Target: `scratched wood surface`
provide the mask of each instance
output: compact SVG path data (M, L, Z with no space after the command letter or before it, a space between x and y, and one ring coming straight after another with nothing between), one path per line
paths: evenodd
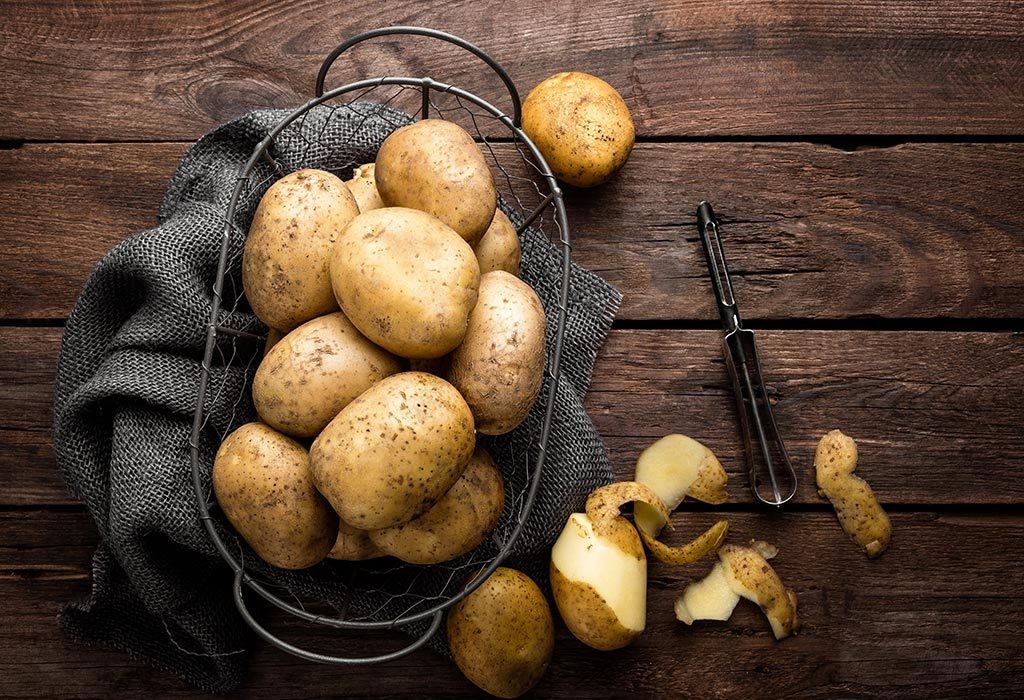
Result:
M627 479L642 448L668 431L693 434L715 449L731 476L731 502L719 508L687 508L675 517L683 534L724 514L736 538L764 537L782 545L776 568L799 595L805 629L799 636L776 644L761 614L744 602L730 621L685 628L671 618L672 600L706 565L651 568L648 630L634 646L614 654L590 651L559 625L554 663L535 693L543 697L697 696L704 697L1015 697L1024 681L1021 647L1024 508L1024 148L1024 4L1017 1L858 2L675 0L655 3L581 2L274 2L0 1L0 567L0 697L195 696L179 679L112 651L68 643L55 626L60 606L87 593L97 528L59 478L51 443L52 389L63 323L91 269L108 249L131 233L154 225L166 183L190 143L212 127L254 108L295 106L311 95L319 60L334 44L361 30L388 24L422 24L459 33L494 53L524 92L552 72L574 68L598 74L620 89L635 117L640 140L625 170L599 190L566 192L576 259L624 291L623 309L599 358L587 404L619 476ZM714 201L722 218L741 308L759 331L770 393L803 480L795 507L781 515L758 511L746 491L732 401L718 349L719 334L694 227L692 205L703 197ZM424 651L383 668L316 668L257 642L242 697L470 696L475 690L448 661ZM859 439L863 472L893 516L893 550L870 563L849 543L811 484L810 458L818 436L837 426ZM435 75L507 106L498 82L456 49L422 40L386 40L355 49L330 72L331 85L381 74ZM338 638L274 617L284 636L322 650L385 651L401 641L389 634Z

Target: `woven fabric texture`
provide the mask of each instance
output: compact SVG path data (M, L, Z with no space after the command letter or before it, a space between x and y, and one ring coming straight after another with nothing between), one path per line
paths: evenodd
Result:
M243 683L253 639L231 599L232 576L202 526L191 478L190 437L215 279L230 197L240 172L256 146L287 112L256 111L212 131L188 151L171 182L155 228L133 235L111 250L96 267L69 317L62 343L55 393L54 439L59 469L72 492L86 504L102 537L94 558L92 594L62 610L59 624L72 639L117 648L148 664L176 673L201 690L232 690ZM212 508L219 532L255 576L284 597L296 597L328 611L344 609L350 617L381 620L424 609L452 595L472 573L494 556L521 518L522 498L538 455L537 444L548 386L526 422L510 435L485 440L505 476L509 502L495 533L474 552L446 565L416 567L387 560L365 563L326 562L304 572L285 572L262 564ZM573 264L561 373L538 496L509 561L536 574L569 513L582 507L586 494L612 477L604 447L582 405L595 357L609 329L621 295L597 276ZM270 151L285 172L304 167L324 168L346 179L354 165L372 160L383 138L411 117L375 103L359 102L343 107L316 107L277 136ZM212 363L199 450L206 493L213 456L224 434L254 417L248 386L262 347L241 338L219 344ZM259 162L230 227L228 263L220 325L261 334L266 330L247 309L241 294L240 266L244 237L260 195L273 180L272 167ZM549 317L548 340L553 341L561 274L561 252L543 232L530 228L522 234L522 277L538 291ZM501 204L515 223L524 215L507 196ZM426 628L422 622L405 628L413 635ZM444 639L431 640L443 654Z

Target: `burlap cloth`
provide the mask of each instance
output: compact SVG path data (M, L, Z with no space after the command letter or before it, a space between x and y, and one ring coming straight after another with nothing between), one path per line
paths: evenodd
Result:
M59 625L72 639L113 647L149 664L176 673L199 688L224 692L242 684L253 639L230 598L231 576L201 524L191 480L189 440L215 276L229 199L242 165L285 111L256 111L216 129L191 147L172 179L155 228L131 236L108 253L92 273L66 324L56 381L54 438L58 464L71 491L87 505L102 538L94 557L92 594L62 610ZM621 294L592 273L573 265L560 383L539 495L510 561L542 578L547 551L570 513L581 508L586 494L612 477L603 445L582 405L594 360L611 324ZM542 399L521 429L488 444L505 475L510 502L493 537L460 561L437 567L397 566L392 560L368 565L328 562L301 573L285 573L262 564L224 524L219 529L258 578L325 605L370 619L385 619L430 603L431 597L448 595L495 552L518 517L529 466L536 461ZM371 160L382 140L408 116L367 102L344 108L316 108L274 140L273 155L287 172L302 167L322 167L347 178L353 165ZM260 348L235 341L215 354L206 409L208 421L200 443L205 484L219 439L231 429L254 417L247 383ZM240 251L259 195L269 183L271 171L261 163L252 182L260 183L240 205L232 231L222 325L261 333L265 330L240 299ZM523 234L522 277L538 291L548 313L551 341L560 281L560 253L542 233L531 229ZM514 221L521 213L503 204ZM415 624L404 631L414 633L424 628ZM443 638L433 644L444 652ZM358 649L338 649L358 656Z

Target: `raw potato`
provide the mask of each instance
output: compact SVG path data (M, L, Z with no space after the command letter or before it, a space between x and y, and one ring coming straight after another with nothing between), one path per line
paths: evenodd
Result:
M719 561L704 579L690 585L675 603L676 618L690 625L696 620L727 620L738 601L742 597L758 604L768 619L776 640L787 637L799 628L796 593L785 588L776 572L766 561L777 554L777 548L765 542L752 541L749 546L725 545L719 551Z
M377 190L374 171L376 166L372 163L361 165L353 170L353 178L345 182L357 202L360 213L381 208L385 206Z
M598 534L590 517L582 513L573 513L552 550L550 578L554 600L565 623L574 636L586 645L599 650L613 650L627 646L643 632L646 622L647 564L642 545L633 526L620 515L604 525L604 534Z
M569 184L581 187L593 187L605 181L625 163L634 144L635 132L629 110L618 92L610 85L597 77L579 72L563 72L546 79L531 91L522 105L522 122L524 130L541 152L556 177Z
M671 530L671 525L668 521L669 513L663 502L648 486L637 482L619 482L595 490L588 498L586 509L599 533L605 522L612 522L619 514L619 507L631 501L637 505L646 504L652 508L655 516ZM728 531L728 521L721 520L692 541L679 547L671 547L659 541L642 529L638 528L639 535L644 544L655 558L664 563L679 565L695 562L718 549L721 545Z
M521 250L518 236L515 229L505 214L500 209L496 209L493 220L485 233L475 247L475 251L480 267L481 274L497 270L502 270L518 277L521 258Z
M669 511L676 509L687 495L710 504L724 503L728 497L726 490L727 474L711 450L692 438L683 435L673 434L660 439L644 450L637 462L635 480L648 486L658 495ZM634 512L634 519L638 527L655 538L660 532L665 523L647 503L637 502Z
M266 336L263 356L265 357L276 344L283 338L285 334L273 328L269 328Z
M306 321L337 309L329 275L329 263L333 246L338 235L359 212L355 199L343 182L332 174L321 170L305 169L284 176L269 188L259 203L245 245L242 268L245 294L253 311L267 326L286 332Z
M535 583L526 574L500 566L480 587L450 609L447 618L447 636L454 661L465 676L483 691L502 698L515 698L527 692L542 678L550 662L554 644L554 627L552 615L546 599Z
M220 508L237 531L263 560L272 565L286 569L303 569L314 565L326 557L335 541L338 528L338 517L314 487L310 472L308 452L301 444L260 423L250 423L242 426L227 436L218 449L212 471L213 488Z
M376 382L401 370L400 360L364 337L340 311L307 322L289 333L267 353L256 372L253 383L253 398L255 407L261 419L275 429L296 437L314 437L349 403Z
M330 276L337 299L346 315L359 330L375 343L402 357L422 359L443 356L460 344L466 334L470 313L476 304L480 279L478 263L471 247L446 225L428 214L408 208L383 208L360 214L345 229L339 237L331 258Z
M459 393L443 379L422 372L405 372L393 375L376 383L342 410L314 440L310 453L314 483L342 519L351 526L365 530L384 528L410 521L428 511L458 480L474 451L475 437L472 414Z
M334 545L328 555L330 559L350 561L358 561L387 556L375 546L370 538L368 532L351 527L343 521L339 520L337 537Z
M497 195L492 175L484 156L469 133L454 123L443 119L425 119L394 131L383 143L378 151L375 170L377 189L383 201L389 206L414 208L429 213L444 222L472 245L482 237L490 224L496 209Z
M504 486L502 477L489 454L478 446L459 480L429 511L412 521L389 528L369 531L369 538L380 551L412 564L433 564L451 560L476 548L496 526L504 505Z
M841 525L850 538L871 558L877 557L888 548L891 538L891 521L880 505L871 488L864 480L853 473L857 466L858 454L856 442L836 429L825 434L818 444L815 456L816 480L820 495L827 498L834 507Z
M536 399L542 386L545 360L545 314L539 298L531 287L509 273L497 270L481 277L478 302L470 315L464 341L452 354L448 379L462 394L473 411L478 432L488 435L500 435L511 431L525 419Z

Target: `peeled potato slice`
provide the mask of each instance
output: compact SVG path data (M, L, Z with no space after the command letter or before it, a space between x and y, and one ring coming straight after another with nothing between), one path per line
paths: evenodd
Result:
M644 450L637 462L635 480L650 487L659 497L669 511L675 510L687 495L710 504L724 503L728 497L726 490L727 474L711 450L692 438L683 435L673 434L660 439ZM634 514L634 519L640 530L656 537L668 519L659 517L655 510L644 503L636 503Z
M838 430L833 430L821 438L817 447L815 457L816 480L820 495L827 497L835 509L840 523L846 533L865 553L869 558L877 557L888 548L891 538L891 523L867 482L853 473L857 467L858 453L855 441Z
M696 620L727 620L740 597L758 604L768 619L776 639L787 637L799 628L796 593L785 588L777 573L766 561L777 553L775 546L762 542L751 542L750 546L726 545L719 550L719 561L705 578L688 586L676 601L675 610L678 619L690 625Z

